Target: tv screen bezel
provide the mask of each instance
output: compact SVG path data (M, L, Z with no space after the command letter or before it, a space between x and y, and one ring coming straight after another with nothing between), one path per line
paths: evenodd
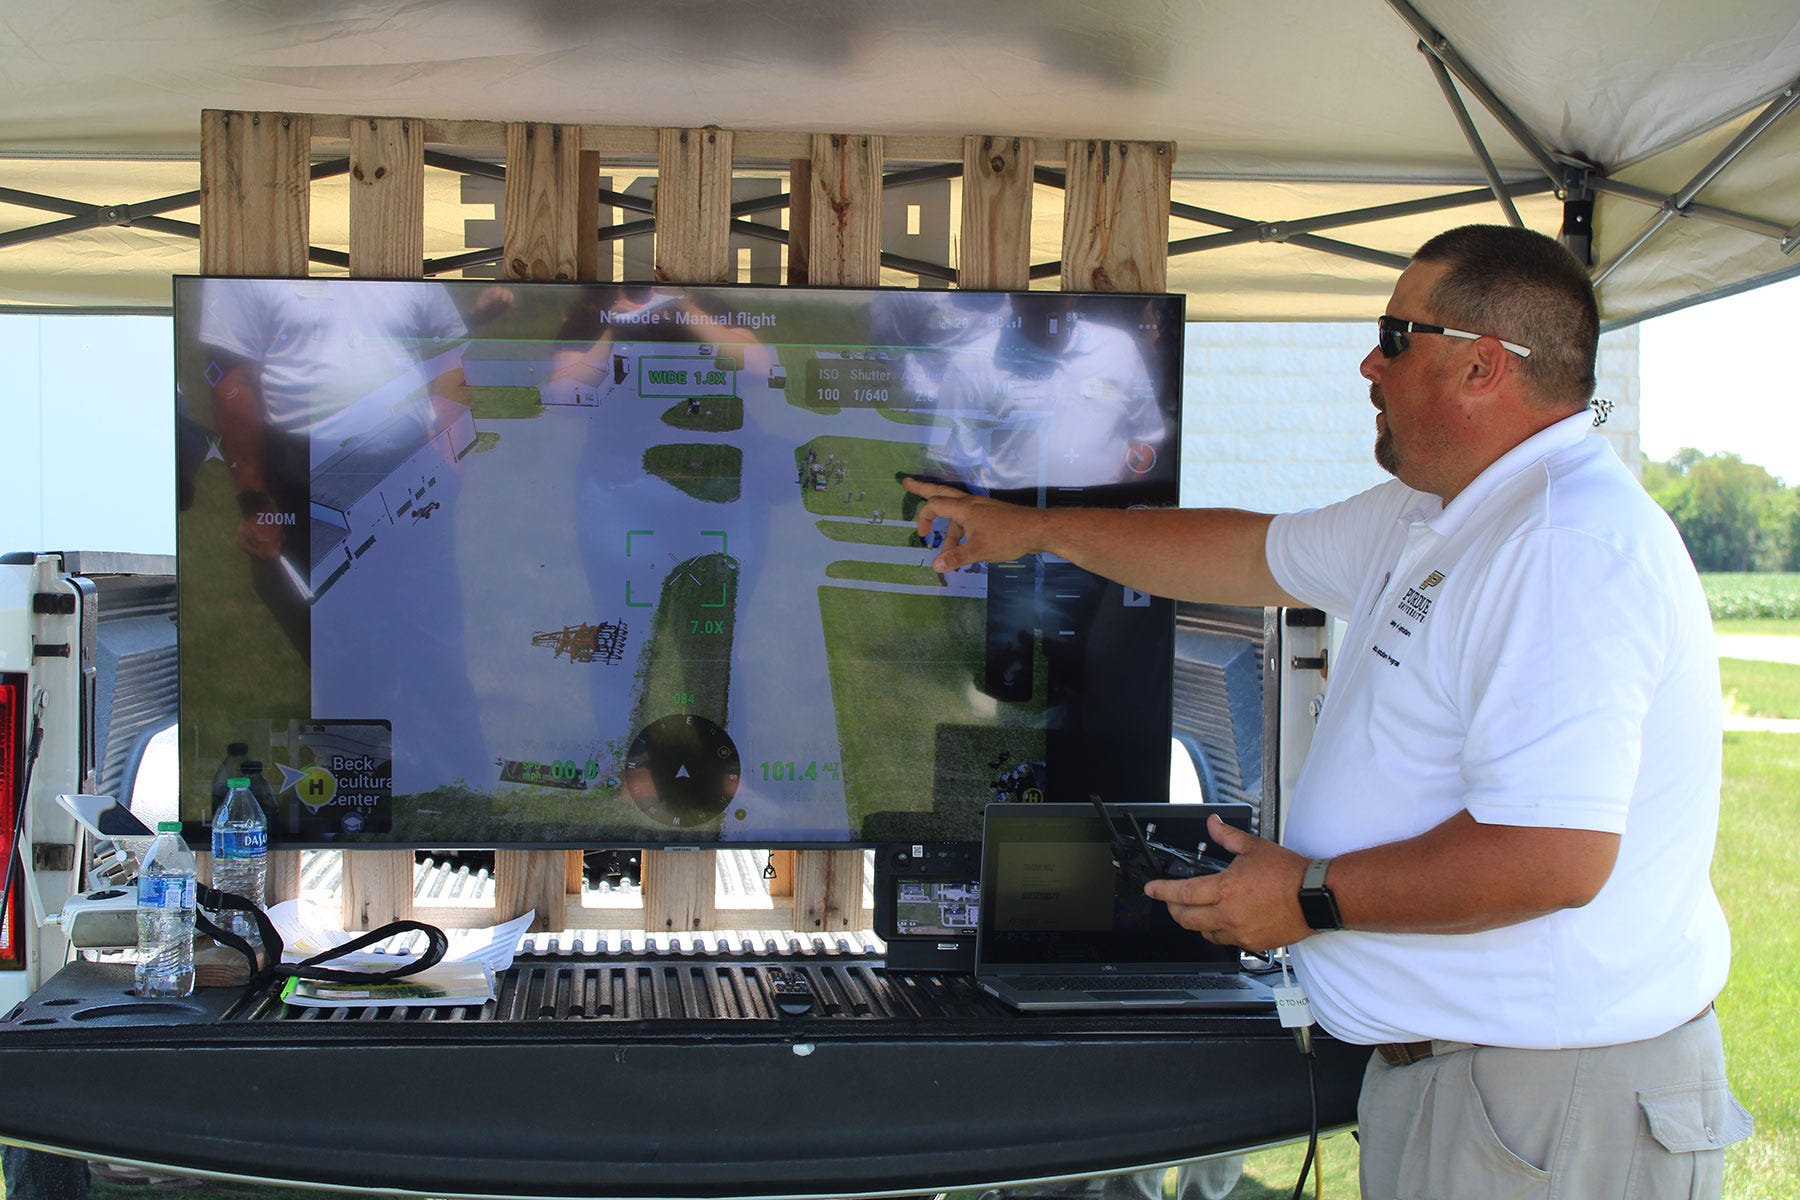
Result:
M527 841L449 838L407 839L365 837L299 840L271 837L271 845L283 849L342 849L360 852L415 849L556 851L605 849L636 850L829 850L860 851L918 838L908 837L862 837L841 840L777 839L618 838ZM1186 297L1180 293L1068 291L1041 289L949 289L975 296L1028 297L1035 303L1062 297L1076 303L1090 299L1110 304L1139 300L1172 306L1168 319L1175 336L1167 352L1170 369L1164 386L1174 389L1166 444L1173 457L1170 490L1178 499L1180 487L1179 451L1184 423L1182 353ZM926 289L822 285L797 287L738 283L688 284L635 281L616 282L503 280L503 287L542 291L645 287L696 294L791 292L799 296L913 294ZM1160 681L1159 695L1147 706L1163 716L1157 761L1166 761L1173 725L1175 611L1173 602L1159 597L1152 603L1166 612L1166 637L1170 650ZM183 332L181 290L215 280L265 279L289 283L285 277L188 275L175 277L175 319L172 324L178 382L182 364ZM389 284L447 283L466 287L493 286L493 280L393 280L340 276L310 276L304 281L327 284ZM205 849L209 833L205 822L182 817L183 835L190 845ZM178 660L184 669L189 661L186 639L178 639ZM1106 800L1146 802L1135 796L1117 795ZM178 393L173 407L178 423L182 406ZM189 754L185 738L177 758L186 759ZM979 819L982 800L971 801ZM1166 781L1161 799L1167 801Z

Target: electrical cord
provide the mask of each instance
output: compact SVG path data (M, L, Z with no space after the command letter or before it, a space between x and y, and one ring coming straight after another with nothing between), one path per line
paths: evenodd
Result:
M202 885L197 887L196 929L247 958L251 973L245 994L252 994L291 978L345 982L377 982L398 979L427 969L441 962L448 950L448 940L441 928L409 919L397 920L294 964L282 962L284 943L268 915L256 904L241 896ZM376 971L333 968L322 965L334 959L402 933L425 933L428 945L418 957L393 968ZM246 912L256 927L259 946L214 922L208 914L229 911Z
M1314 1176L1316 1197L1322 1188L1321 1177L1316 1165L1320 1129L1318 1111L1316 1060L1311 1034L1313 1020L1303 989L1289 974L1286 948L1276 955L1283 982L1274 988L1279 1019L1294 1035L1296 1046L1306 1063L1310 1113L1308 1144L1300 1171L1290 1200L1301 1200L1309 1172Z
M1319 1143L1319 1124L1315 1057L1310 1048L1303 1055L1306 1060L1310 1107L1310 1129L1306 1153L1290 1200L1299 1200L1303 1194L1308 1172L1312 1172L1315 1184L1315 1197L1322 1191L1322 1174L1315 1162Z

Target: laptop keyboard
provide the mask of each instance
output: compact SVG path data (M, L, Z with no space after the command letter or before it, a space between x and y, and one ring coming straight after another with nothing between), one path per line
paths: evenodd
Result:
M1240 990L1242 985L1237 976L1229 974L1180 975L1087 975L1037 976L1017 981L1032 990L1067 991L1109 991L1120 989Z

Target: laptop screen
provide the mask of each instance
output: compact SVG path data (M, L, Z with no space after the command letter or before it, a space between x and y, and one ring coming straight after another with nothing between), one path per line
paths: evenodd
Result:
M1069 804L993 804L986 809L977 958L980 968L1041 965L1061 969L1082 964L1110 964L1122 967L1171 966L1237 968L1236 948L1215 946L1175 923L1164 903L1149 899L1113 866L1110 834L1092 806ZM1206 817L1215 811L1240 828L1249 828L1251 806L1240 804L1206 805L1130 805L1149 839L1190 851L1207 842Z

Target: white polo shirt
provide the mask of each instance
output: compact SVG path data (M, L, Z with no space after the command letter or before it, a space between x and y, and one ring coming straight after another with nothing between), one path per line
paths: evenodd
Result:
M1447 506L1394 480L1331 507L1277 517L1268 532L1267 557L1275 578L1289 594L1348 621L1314 741L1291 800L1284 844L1314 858L1414 837L1466 809L1481 823L1604 830L1623 835L1611 878L1590 904L1488 932L1448 935L1327 931L1297 945L1294 957L1315 1013L1333 1035L1358 1044L1441 1039L1533 1049L1615 1044L1659 1035L1698 1013L1725 983L1729 932L1708 878L1720 802L1721 704L1715 645L1703 591L1678 533L1581 412L1538 433L1493 464Z

